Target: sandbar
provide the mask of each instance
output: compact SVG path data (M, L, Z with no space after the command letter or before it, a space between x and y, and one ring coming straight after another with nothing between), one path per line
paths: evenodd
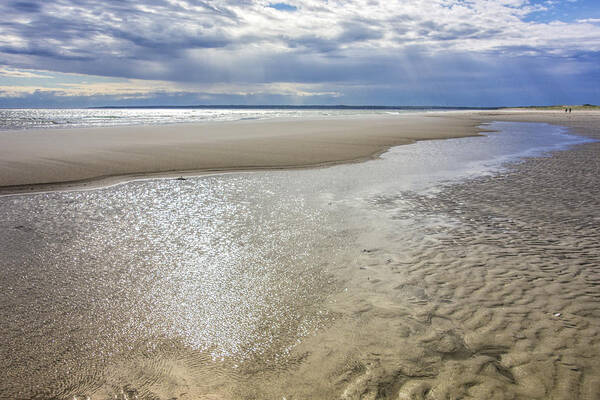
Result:
M570 114L559 111L547 111L506 109L489 111L467 111L428 113L311 119L268 120L143 126L33 130L0 132L0 194L9 194L96 187L129 180L161 176L192 175L215 172L310 167L365 160L377 156L391 147L411 143L418 140L445 139L478 135L486 129L481 125L494 120L503 121L545 122L571 127L579 133L589 132L600 125L600 111L580 111Z

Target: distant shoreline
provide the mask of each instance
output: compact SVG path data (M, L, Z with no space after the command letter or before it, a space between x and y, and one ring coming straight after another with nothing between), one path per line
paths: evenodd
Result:
M293 109L302 110L489 110L498 109L498 107L466 107L444 106L388 106L366 105L357 106L347 105L186 105L182 106L170 105L157 105L155 106L109 106L87 107L87 109L251 109L269 109L282 110Z
M515 109L536 110L563 110L566 108L570 108L573 110L600 110L600 106L598 105L587 104L579 105L566 105L562 105L540 106L523 106L519 107L501 108L498 109Z
M584 104L574 105L570 104L560 105L547 105L495 106L486 107L482 106L407 106L351 105L228 105L225 104L221 105L131 105L127 106L113 105L81 107L0 107L0 110L31 109L54 109L58 110L69 109L171 109L245 109L250 110L255 109L259 110L263 109L278 110L413 110L417 111L424 110L465 110L470 111L485 110L515 110L519 109L538 110L555 110L567 107L579 110L600 110L600 105L588 104Z

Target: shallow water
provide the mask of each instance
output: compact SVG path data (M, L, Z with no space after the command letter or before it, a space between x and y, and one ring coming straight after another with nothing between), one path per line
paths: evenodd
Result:
M291 107L257 108L246 107L228 108L187 108L152 108L148 109L140 108L80 109L0 109L0 130L20 131L28 129L107 127L112 126L139 125L152 125L182 123L215 122L223 122L247 120L259 120L283 118L287 119L341 117L348 118L372 115L398 114L418 111L432 111L441 109L413 108L382 109L364 108L295 108Z
M391 224L405 236L423 235L422 228L432 218L419 215L403 196L437 192L446 184L497 173L504 163L587 142L584 138L564 134L563 129L545 124L495 123L490 127L501 131L483 137L421 142L392 149L377 160L319 169L218 175L180 180L168 179L132 182L98 190L0 197L0 310L3 323L0 368L6 372L0 379L0 397L34 398L86 396L97 398L134 394L149 398L195 398L203 394L219 397L245 397L252 390L265 391L259 382L301 367L304 357L295 351L347 316L341 316L345 291L350 302L360 301L361 289L352 293L351 276L346 270L366 244L385 245ZM452 223L451 219L441 217L434 224ZM275 389L264 398L282 394ZM374 249L364 248L367 255Z

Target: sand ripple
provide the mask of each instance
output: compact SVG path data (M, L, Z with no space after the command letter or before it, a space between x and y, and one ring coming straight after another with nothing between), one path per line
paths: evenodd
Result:
M546 158L531 159L499 175L448 187L438 193L427 195L409 193L371 198L371 206L380 213L379 227L386 227L385 239L366 232L359 240L367 247L348 260L354 273L346 279L347 291L339 295L331 308L341 316L338 322L316 340L306 344L307 358L325 370L338 392L323 382L317 391L300 392L299 397L328 392L349 399L438 399L461 398L496 399L596 399L600 397L600 218L598 212L600 208L600 144L593 143ZM310 369L301 371L311 377ZM329 359L339 352L336 361ZM406 221L414 225L407 230Z
M254 271L252 283L242 297L267 298L282 322L269 337L304 338L293 345L274 346L287 349L282 359L262 358L248 362L226 357L214 359L209 348L193 348L189 343L156 336L156 330L170 332L153 320L127 333L127 320L159 311L161 318L185 327L185 319L167 312L180 309L159 304L161 298L181 299L178 294L127 293L137 286L110 286L116 270L126 282L131 271L117 268L110 240L89 253L100 259L91 263L96 281L89 281L89 270L79 276L55 276L44 268L54 258L76 265L79 252L65 252L65 242L76 243L97 233L94 229L72 232L57 230L45 232L43 226L12 223L1 232L12 239L0 250L0 257L6 261L2 274L19 280L13 287L7 284L0 311L4 319L2 337L9 337L14 348L2 347L3 393L24 392L23 398L84 399L91 392L95 398L138 399L236 399L462 399L600 399L600 143L592 143L546 158L530 159L499 174L445 187L436 193L404 193L371 195L359 208L334 199L329 204L341 221L330 221L331 238L272 235L271 240L294 244L307 253L317 248L319 255L308 260L287 260L272 281L261 282L263 260L234 264L235 277ZM97 346L99 338L76 329L93 324L104 337L136 337L139 341L126 341L128 349ZM161 254L160 232L155 232L147 225L147 243L135 243L136 257ZM25 392L22 379L30 375L57 384L49 392ZM314 315L323 312L328 318L314 317L320 330L308 329L304 336L294 333L303 326L296 318L308 309ZM59 308L50 310L41 302L25 307L16 295L69 304L70 315ZM115 320L94 321L94 310L114 309ZM36 292L46 281L71 290L54 293ZM100 347L107 354L93 354L96 363L105 359L100 368L89 368L85 359ZM257 329L243 332L268 332L272 315L266 315ZM13 315L28 316L29 326L6 319ZM89 226L111 216L84 216ZM59 343L47 342L55 329L63 340ZM328 255L327 242L345 251ZM218 324L237 319L234 309ZM151 343L143 339L146 327L153 333ZM170 263L161 276L178 271ZM114 297L98 296L90 287L104 293L115 293ZM46 348L32 349L30 343L46 343ZM24 262L36 270L19 272ZM100 268L111 260L111 274ZM254 212L262 219L268 207ZM221 274L214 274L214 284L218 286ZM203 302L194 312L211 305ZM151 278L140 287L153 286ZM279 278L281 288L272 289ZM332 263L315 264L328 258ZM15 350L20 358L10 357Z

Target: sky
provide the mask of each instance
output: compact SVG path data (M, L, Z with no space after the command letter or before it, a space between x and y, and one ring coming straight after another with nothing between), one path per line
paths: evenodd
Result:
M246 0L1 0L0 5L0 107L64 107L215 104L372 105L502 106L600 103L600 0L316 0L275 2Z

